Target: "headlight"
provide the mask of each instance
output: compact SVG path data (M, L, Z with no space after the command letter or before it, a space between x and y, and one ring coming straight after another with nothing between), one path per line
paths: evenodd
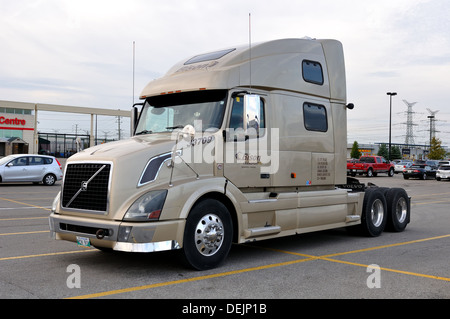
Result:
M54 199L52 203L51 211L54 212L56 212L57 208L58 208L60 196L61 192L58 192L58 193Z
M145 194L138 198L130 207L122 220L126 221L145 221L158 220L167 194L167 190L160 190L156 191L152 191Z

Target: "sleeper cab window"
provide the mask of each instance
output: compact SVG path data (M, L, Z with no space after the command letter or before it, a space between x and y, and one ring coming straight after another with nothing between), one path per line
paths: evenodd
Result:
M303 60L302 65L302 71L303 79L307 82L314 83L312 84L322 85L324 81L322 67L320 63L318 62L307 60Z
M304 103L303 106L304 125L306 129L310 131L325 132L328 130L327 115L325 106L316 104L308 103Z

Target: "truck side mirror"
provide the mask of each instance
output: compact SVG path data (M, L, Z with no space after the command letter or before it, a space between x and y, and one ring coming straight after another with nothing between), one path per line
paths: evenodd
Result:
M132 106L131 119L131 133L132 137L135 133L135 130L137 126L139 117L139 111L137 107L138 106L142 106L145 104L143 103L137 103Z

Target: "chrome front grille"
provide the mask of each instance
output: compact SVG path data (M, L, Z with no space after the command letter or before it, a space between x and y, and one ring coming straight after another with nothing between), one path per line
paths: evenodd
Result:
M111 163L73 163L67 165L62 192L62 207L68 209L86 210L94 212L106 213L108 208L109 183L110 179L111 167Z

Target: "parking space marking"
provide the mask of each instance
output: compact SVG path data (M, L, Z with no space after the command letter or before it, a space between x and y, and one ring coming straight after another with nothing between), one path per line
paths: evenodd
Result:
M312 260L316 259L318 258L313 257L311 258L299 259L291 261L259 266L255 267L247 268L231 271L189 278L146 285L133 287L90 294L66 298L69 299L85 299L101 297L124 293L150 289L155 288L179 284L198 281L209 279L222 277L255 271L290 265Z
M49 233L49 230L44 230L46 231L36 231L24 232L8 233L0 233L0 236L4 236L17 235L34 234L41 233Z
M380 246L372 247L364 249L356 250L345 252L326 255L320 256L315 256L287 251L277 249L269 248L262 248L264 249L271 250L288 254L296 255L309 258L313 258L320 260L324 260L337 263L345 264L367 268L371 266L369 265L351 262L330 258L331 257L341 256L356 253L364 252L381 249L394 247L399 246L412 244L422 242L433 240L441 239L450 237L450 234L447 235L445 235L427 238L399 243ZM397 273L405 274L420 277L450 282L450 278L446 277L437 276L418 273L393 269L388 268L380 267L381 270Z
M42 257L60 255L68 254L81 253L88 252L99 251L95 249L85 249L87 250L68 251L64 252L48 253L31 255L19 256L10 257L6 257L0 258L0 261L11 260L23 259L30 258Z
M110 296L123 293L132 292L185 283L198 281L215 278L256 271L302 263L307 261L320 260L331 261L329 262L344 264L366 268L371 266L368 265L345 261L334 259L329 257L340 256L355 253L387 248L440 239L446 238L450 237L450 234L446 235L438 236L394 244L379 246L346 252L317 256L287 251L272 248L244 245L248 247L275 251L303 257L303 259L298 259L291 261L272 264L248 268L232 271L184 279L133 287L107 291L103 292L83 295L71 297L66 299L86 299ZM381 270L420 277L450 282L450 278L411 272L387 268L380 267Z
M25 220L42 219L48 219L48 216L43 216L39 217L26 217L10 218L0 218L0 221L10 221Z
M48 211L52 211L50 210L52 209L41 206L34 205L18 201L17 201L10 199L0 197L0 200L8 201L11 202L27 206L30 206L36 208L47 210Z

